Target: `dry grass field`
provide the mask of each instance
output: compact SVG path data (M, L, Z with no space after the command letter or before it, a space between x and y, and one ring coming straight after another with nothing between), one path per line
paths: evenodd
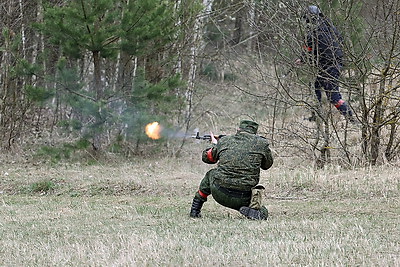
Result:
M385 165L380 167L343 170L335 167L316 170L309 167L291 167L278 157L271 170L262 172L261 182L266 186L264 201L270 212L269 220L260 222L247 220L237 212L218 205L211 199L204 205L202 219L191 219L188 215L192 198L203 175L211 166L201 163L199 156L203 144L196 144L192 151L199 151L181 158L142 159L132 162L98 163L93 165L69 164L52 165L2 159L0 173L0 266L249 266L400 266L400 174L397 165Z
M207 170L214 166L201 163L200 154L207 144L202 141L188 140L179 157L150 157L159 146L150 146L146 155L129 160L111 156L105 161L72 160L55 163L48 160L26 156L22 158L4 155L0 156L0 266L257 266L400 266L400 162L360 168L343 164L328 164L322 169L315 169L310 145L315 134L314 125L302 119L309 115L305 107L292 107L280 115L283 119L275 123L275 141L270 143L276 161L270 170L261 172L261 182L266 187L264 201L270 213L268 221L250 221L237 212L218 205L212 198L204 205L201 219L189 218L190 205L199 183ZM260 134L271 138L272 108L227 87L214 86L215 94L205 93L203 101L206 105L199 105L193 126L220 134L233 133L240 118L251 118L260 123ZM349 138L349 151L359 156L360 137L356 131ZM332 136L332 159L337 163L344 154ZM342 134L341 116L333 118ZM172 156L175 144L168 144ZM218 103L225 103L222 109ZM239 101L243 107L237 108Z

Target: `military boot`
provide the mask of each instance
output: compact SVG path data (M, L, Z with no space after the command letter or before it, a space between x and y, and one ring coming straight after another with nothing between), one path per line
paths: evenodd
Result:
M262 207L262 195L263 191L265 188L263 185L259 184L252 188L250 204L249 205L250 208L258 210Z
M239 211L240 213L250 219L257 220L267 220L268 216L268 211L263 205L260 210L256 209L244 206L239 209Z
M201 216L201 209L204 203L205 202L197 198L194 198L192 204L190 213L190 217L195 218L200 218Z

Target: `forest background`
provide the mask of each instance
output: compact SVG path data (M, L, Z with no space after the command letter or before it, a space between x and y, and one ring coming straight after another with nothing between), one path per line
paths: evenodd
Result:
M300 158L320 167L331 162L345 166L360 166L380 164L398 160L400 143L398 131L399 111L399 5L398 1L322 1L319 8L332 20L344 37L345 69L340 83L342 94L352 107L360 124L359 130L351 129L328 103L319 109L310 84L317 70L310 64L300 67L293 66L294 60L301 55L306 29L302 16L306 5L312 1L213 1L193 2L144 0L140 1L15 1L2 2L1 11L2 23L1 50L0 130L2 151L36 151L55 160L76 155L88 154L95 158L106 153L116 153L126 156L173 154L177 156L189 146L187 138L196 130L228 134L233 133L239 120L246 118L260 122L260 134L268 138L277 154L282 157ZM163 128L162 139L155 141L144 134L146 124L157 120ZM310 123L304 119L314 110L320 117L319 123Z
M218 266L400 266L399 153L400 0L334 0L324 1L284 0L206 0L202 1L162 0L0 0L0 142L0 266L197 266L206 264ZM264 201L270 213L268 221L249 221L237 212L221 206L211 199L204 205L200 221L189 218L190 204L204 173L214 166L201 163L201 151L210 144L190 137L196 133L234 134L241 119L250 119L260 123L259 134L269 139L274 158L273 168L261 172L261 181L266 187ZM310 62L300 67L293 63L302 53L307 26L301 18L308 4L316 4L332 20L344 37L345 66L340 82L341 92L355 113L358 125L350 125L325 98L320 108L311 85L317 70ZM144 132L147 124L158 121L160 135L154 140ZM317 121L306 120L313 112L317 114Z

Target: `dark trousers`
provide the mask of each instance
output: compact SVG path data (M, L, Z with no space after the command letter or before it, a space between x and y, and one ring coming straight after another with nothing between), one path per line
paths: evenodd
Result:
M342 100L342 96L339 90L339 85L340 67L330 67L320 71L315 81L315 93L319 102L321 102L322 98L322 89L324 89L327 98L343 115L348 116L352 116L352 112L346 103Z
M339 80L340 73L339 69L335 67L331 67L320 71L315 81L315 91L318 101L321 101L322 97L322 93L321 89L323 88L326 94L329 101L333 104L339 103L337 102L342 99L342 97L339 91L338 78Z
M216 169L212 169L207 172L205 176L200 183L199 190L204 194L208 195L212 195L215 201L224 206L232 209L239 210L243 206L249 206L251 199L251 191L240 191L222 187L214 183L214 179L213 175L216 171ZM195 197L205 201L208 200L197 191Z

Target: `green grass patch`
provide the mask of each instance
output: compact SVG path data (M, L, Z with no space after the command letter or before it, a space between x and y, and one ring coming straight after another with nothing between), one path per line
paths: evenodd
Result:
M26 191L29 193L37 193L44 194L52 192L56 187L56 183L50 180L43 180L41 181L35 182L28 186Z

